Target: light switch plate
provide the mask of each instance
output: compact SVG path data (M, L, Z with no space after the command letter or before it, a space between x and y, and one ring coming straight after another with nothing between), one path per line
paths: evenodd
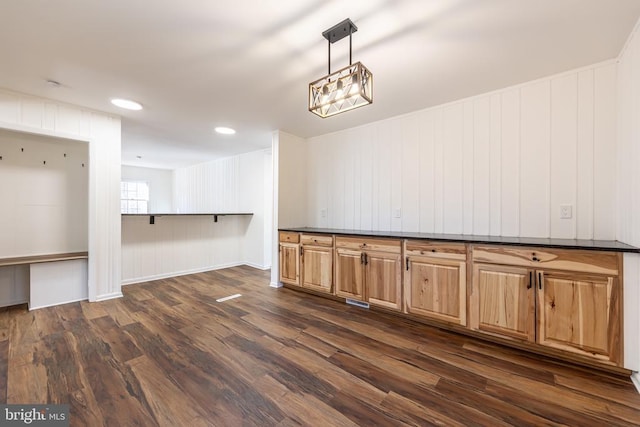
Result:
M393 214L394 218L401 218L401 210L400 208L396 208L395 210L394 208Z

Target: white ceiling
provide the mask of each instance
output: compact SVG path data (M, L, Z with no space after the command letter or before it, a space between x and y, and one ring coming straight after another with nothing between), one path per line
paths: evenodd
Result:
M304 137L320 135L617 57L640 14L640 0L276 0L180 0L0 0L0 87L63 101L123 116L123 164L154 167L174 168L271 146L271 131L279 129ZM348 17L359 27L353 38L353 60L363 62L374 74L374 104L323 120L307 111L308 83L327 74L327 42L320 33ZM348 38L332 45L332 68L347 66ZM146 107L140 112L118 110L108 102L115 96L140 101ZM220 124L237 128L236 136L218 136L212 130ZM47 78L61 82L62 86L54 89L46 85Z

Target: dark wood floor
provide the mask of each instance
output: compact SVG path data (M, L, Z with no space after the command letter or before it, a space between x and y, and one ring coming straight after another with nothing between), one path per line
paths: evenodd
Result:
M460 425L541 425L606 426L640 424L640 397L628 379L586 372L521 352L432 328L386 314L377 313L285 289L268 288L268 272L242 267L124 287L125 298L98 303L77 303L29 312L23 307L0 310L0 403L69 403L72 426L164 425L168 426L301 425L323 426L362 425ZM218 304L215 299L237 293L243 296Z

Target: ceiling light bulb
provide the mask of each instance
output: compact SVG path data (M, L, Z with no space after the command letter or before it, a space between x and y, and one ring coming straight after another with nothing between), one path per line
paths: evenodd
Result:
M217 133L225 135L232 135L236 133L237 132L233 129L228 127L216 127L215 130Z
M116 98L115 99L111 99L111 103L114 105L124 109L133 110L138 111L136 110L140 110L143 108L141 104L137 102L131 100Z
M359 92L359 87L358 78L357 74L353 74L352 77L352 83L349 92L350 94L354 94L358 92Z

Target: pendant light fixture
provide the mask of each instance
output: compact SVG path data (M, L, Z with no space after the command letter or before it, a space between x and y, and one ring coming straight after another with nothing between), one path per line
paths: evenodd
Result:
M309 84L309 111L323 118L331 116L373 103L373 74L360 62L352 63L352 34L357 31L357 27L349 18L322 33L323 37L328 40L328 75ZM333 73L331 71L331 44L342 39L349 35L349 65Z

